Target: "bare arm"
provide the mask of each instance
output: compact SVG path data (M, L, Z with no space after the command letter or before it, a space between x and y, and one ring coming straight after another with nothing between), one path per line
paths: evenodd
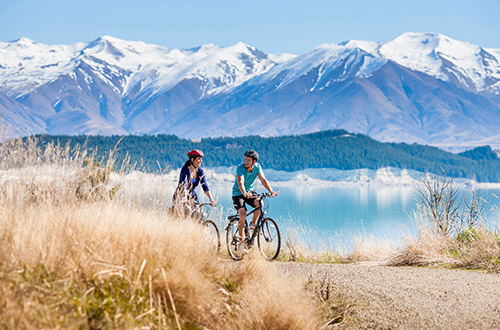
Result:
M270 184L266 178L263 173L259 173L258 176L261 182L264 187L265 188L271 193L273 197L277 195L277 193L273 191L273 190Z
M246 190L244 186L244 180L243 176L241 176L237 175L236 178L237 178L237 182L239 189L243 196L246 196L247 194Z
M206 191L205 193L214 207L215 206L217 205L217 200L214 200L212 196L210 191Z

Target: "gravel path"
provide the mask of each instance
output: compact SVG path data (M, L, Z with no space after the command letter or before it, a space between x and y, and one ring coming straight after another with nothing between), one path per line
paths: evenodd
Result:
M303 263L275 263L279 271L289 276L307 279L311 277L315 280L320 281L327 277L348 299L354 303L352 320L345 321L336 327L343 329L500 329L500 275L476 271L408 267L391 267L368 263L354 264L304 264Z

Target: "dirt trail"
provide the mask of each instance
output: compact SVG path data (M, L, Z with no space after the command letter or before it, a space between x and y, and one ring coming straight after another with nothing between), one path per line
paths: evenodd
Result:
M288 276L306 278L312 277L320 282L325 276L356 305L351 309L354 313L353 320L344 322L337 327L343 329L500 329L500 275L476 271L407 267L390 267L371 263L351 264L318 264L276 263L278 270Z

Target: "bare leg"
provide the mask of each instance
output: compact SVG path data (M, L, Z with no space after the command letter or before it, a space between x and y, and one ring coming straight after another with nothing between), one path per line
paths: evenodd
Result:
M246 219L246 212L245 208L240 208L238 211L240 218L238 226L239 237L242 238L244 237L244 226Z
M259 211L261 210L258 210L254 212L253 217L251 224L253 226L255 226L257 220L261 212ZM259 206L260 205L258 200L255 200L255 208L258 208Z

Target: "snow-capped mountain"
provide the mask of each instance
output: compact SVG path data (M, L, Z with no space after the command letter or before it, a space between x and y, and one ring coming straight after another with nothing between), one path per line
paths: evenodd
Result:
M437 33L406 33L390 41L383 43L377 43L361 41L349 41L343 44L349 47L356 47L371 53L395 62L412 70L422 72L445 81L452 81L475 92L489 91L498 95L500 91L500 49L483 48L466 42L458 41Z
M188 50L171 49L142 42L127 41L107 36L103 36L89 43L79 43L72 45L45 45L23 38L13 42L0 42L0 68L2 72L0 78L0 89L9 96L18 97L58 78L62 75L73 75L82 63L89 65L98 76L102 80L123 96L139 84L141 90L152 89L154 93L171 88L184 79L198 78L207 80L204 92L209 94L219 89L229 88L265 71L277 62L292 55L277 56L265 54L248 45L240 43L228 48L224 48L211 44Z
M449 148L489 144L496 148L500 147L500 50L484 48L434 33L406 33L388 42L348 41L338 45L324 44L302 55L268 54L243 43L225 48L211 44L192 49L171 49L138 41L127 41L105 36L88 43L81 42L71 45L44 45L25 38L10 42L0 42L0 115L4 124L12 127L13 134L151 134L164 133L193 138L214 136L271 135L296 134L336 128L362 133L383 141L417 142Z

